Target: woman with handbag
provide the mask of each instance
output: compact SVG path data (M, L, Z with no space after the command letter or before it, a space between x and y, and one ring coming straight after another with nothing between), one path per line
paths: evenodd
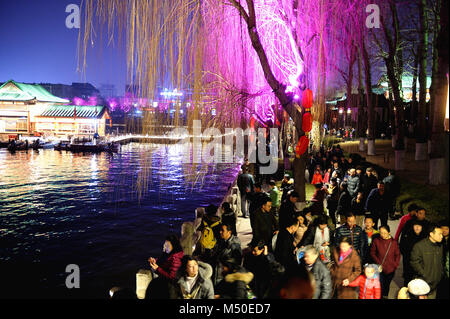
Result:
M371 247L370 254L373 260L376 264L380 265L380 278L382 299L387 299L389 292L390 284L394 276L395 272L399 265L400 261L400 252L398 244L396 240L390 236L390 227L387 225L383 225L379 227L380 237L376 238L373 242Z

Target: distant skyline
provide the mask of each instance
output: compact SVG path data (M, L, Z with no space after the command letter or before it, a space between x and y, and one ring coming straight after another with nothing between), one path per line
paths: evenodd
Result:
M103 84L115 84L117 95L124 95L126 80L126 58L124 50L119 50L105 44L96 46L88 52L87 66L84 75L77 71L77 45L79 30L75 28L71 29L67 28L65 22L67 17L70 13L65 12L67 5L72 4L80 5L82 0L15 0L13 1L0 1L0 37L1 41L0 60L0 82L5 82L11 79L19 82L34 83L53 83L70 84L74 82L89 82L98 88Z

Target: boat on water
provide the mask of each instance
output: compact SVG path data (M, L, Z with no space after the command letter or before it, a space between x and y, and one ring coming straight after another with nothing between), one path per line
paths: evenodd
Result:
M54 148L55 144L55 143L51 141L45 142L47 141L41 141L39 138L32 143L32 147L34 150L41 149L50 149Z
M115 143L102 143L98 144L86 143L80 144L76 143L72 143L67 146L67 150L71 151L72 152L86 152L99 153L104 151L109 152L118 152L120 145L121 144Z
M64 150L68 151L69 149L69 142L67 141L60 141L58 144L54 145L54 150L60 151Z
M17 141L17 142L14 140L10 142L7 147L8 150L13 153L13 152L23 150L28 150L30 147L32 145L27 142L29 141Z

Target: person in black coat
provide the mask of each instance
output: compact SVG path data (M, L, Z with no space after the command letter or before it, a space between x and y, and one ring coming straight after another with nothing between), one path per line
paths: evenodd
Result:
M281 204L278 215L279 215L279 224L280 228L284 228L287 227L287 224L290 218L295 215L296 210L295 205L299 198L299 194L297 192L293 191L288 194L288 195L287 199Z
M377 188L377 183L378 181L376 177L374 176L372 167L370 167L366 169L366 174L361 177L360 179L360 183L361 191L363 192L364 196L364 200L366 200L369 194L372 190L372 189Z
M267 297L273 282L274 282L284 273L285 269L280 263L276 261L274 256L268 249L267 245L262 241L251 244L251 251L244 256L244 260L243 267L254 274L254 278L250 283L250 287L257 298L262 299Z
M225 201L222 205L222 211L221 220L222 224L226 224L230 226L232 231L233 236L237 236L236 224L237 220L236 215L232 209L230 203L226 202Z
M238 264L235 259L225 259L221 260L222 270L222 275L223 279L214 287L215 294L214 299L247 299L247 286L253 279L254 275L243 267Z
M382 225L387 225L389 212L391 207L391 200L389 196L386 192L384 187L384 183L381 181L377 183L377 188L373 189L372 190L367 198L365 206L365 210L371 213L374 219L375 228L378 228L378 220L380 220Z
M334 225L336 225L336 212L338 204L339 198L339 186L337 183L337 178L332 178L331 177L330 184L327 189L328 194L326 198L328 213Z
M275 259L282 265L286 268L290 267L296 263L294 252L295 249L294 244L294 234L298 228L298 221L295 217L291 217L287 222L288 227L281 228L277 236L276 245L274 253Z
M410 264L410 259L412 250L415 244L425 238L426 238L426 229L423 228L424 223L422 221L415 219L412 223L412 229L403 234L400 241L399 245L400 251L402 255L403 265L403 269L404 287L413 279L414 272Z
M341 215L341 217L346 215L347 213L351 212L351 202L352 198L348 192L347 187L347 183L343 182L340 186L340 194L337 208L336 213L336 215Z
M261 207L263 201L268 197L271 197L267 193L262 191L262 187L260 183L256 183L254 187L254 192L248 193L247 195L247 199L250 203L249 207L249 211L250 221L252 229L254 228L255 212L256 210Z
M268 244L272 243L272 238L274 234L278 231L278 226L277 222L275 218L271 212L271 201L270 196L264 200L263 204L260 208L255 211L255 221L254 225L252 243L257 243L261 240ZM271 250L271 245L269 245L269 250Z

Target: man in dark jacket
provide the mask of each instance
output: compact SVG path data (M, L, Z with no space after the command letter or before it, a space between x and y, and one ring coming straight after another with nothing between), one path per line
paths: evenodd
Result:
M373 189L370 193L366 201L365 210L371 213L374 218L375 228L379 229L378 228L378 220L380 220L382 225L387 225L388 219L388 215L390 210L391 204L391 200L388 195L385 191L385 187L384 183L380 181L377 185L377 188Z
M247 194L253 192L254 188L254 184L255 184L253 176L248 173L246 168L244 167L242 174L239 174L237 180L237 185L239 189L240 193L241 203L241 208L242 214L244 218L247 218L249 214L248 211L248 203Z
M342 180L344 176L344 174L342 170L339 166L339 164L337 161L333 163L332 173L332 175L334 171L336 171L337 175L338 178Z
M260 183L256 183L254 187L254 192L248 193L247 194L247 199L250 203L248 211L249 211L250 221L252 230L254 226L255 212L262 204L265 198L270 197L267 193L262 191L262 187Z
M216 246L215 253L212 266L214 267L213 283L214 285L223 278L221 277L219 261L223 259L233 259L239 264L241 263L242 257L241 243L238 237L232 234L231 226L223 223L220 227L220 238Z
M353 247L358 253L361 260L364 260L365 256L364 255L367 250L365 246L365 239L362 228L356 225L356 217L351 213L346 214L346 223L336 229L335 234L334 242L339 243L342 237L348 237Z
M347 184L348 186L347 188L349 193L352 198L354 198L356 197L360 187L360 182L359 178L356 174L356 170L353 168L349 170L349 172L350 174L347 180Z
M400 235L400 241L404 234L409 233L413 230L413 225L417 220L422 222L422 226L425 232L428 230L431 225L430 220L429 222L426 218L426 209L422 207L418 206L417 206L416 210L416 214L409 220L405 223Z
M276 245L274 253L275 259L286 268L290 267L296 262L294 252L295 247L294 246L294 234L297 230L299 225L297 218L291 217L288 221L288 226L284 228L280 228L280 230L277 236Z
M305 252L304 257L302 261L308 271L312 272L314 276L315 280L315 287L313 299L331 299L332 289L332 284L330 272L327 267L323 264L319 258L319 254L316 248L311 245L305 246Z
M410 259L412 250L416 243L417 243L426 237L427 230L423 228L423 222L416 219L413 223L413 227L411 231L403 234L399 243L400 251L402 255L403 265L403 270L404 286L407 286L408 284L413 278L414 273L411 267L410 263Z
M362 191L364 195L364 200L366 200L369 194L372 190L372 189L377 188L377 183L378 181L376 177L372 174L374 168L370 167L366 169L366 174L361 177L360 180L360 186Z
M269 196L264 201L261 207L255 211L255 219L253 233L252 243L257 243L262 240L265 244L269 246L269 251L271 247L272 238L275 232L277 232L278 228L275 217L270 213L271 209L271 201Z
M427 282L431 290L427 297L430 299L435 299L436 295L436 289L442 278L443 272L443 265L442 260L443 248L440 244L443 238L442 229L433 223L429 229L428 237L415 244L412 251L411 256L410 264L416 275L417 276Z
M295 215L295 204L299 198L299 194L297 192L293 191L289 193L287 198L281 205L279 211L279 222L280 228L284 228L287 227L287 222L290 218L290 217Z
M261 241L257 243L253 243L251 247L253 249L248 254L244 256L244 260L243 267L254 274L254 278L250 283L251 289L258 299L262 299L267 297L273 282L277 280L284 273L285 269L280 263L276 261L274 255L268 251L268 247Z
M340 185L340 192L336 214L337 215L345 216L347 213L351 212L351 201L352 199L348 192L347 186L348 188L348 186L346 182L342 182Z

